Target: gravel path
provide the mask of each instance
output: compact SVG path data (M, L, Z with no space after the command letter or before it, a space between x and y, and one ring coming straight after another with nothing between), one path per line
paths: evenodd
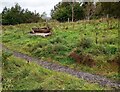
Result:
M31 57L25 54L19 52L13 51L13 55L20 58L24 59L28 61L29 59L29 62L35 62L39 65L43 67L48 69L57 71L62 72L64 72L70 74L79 78L81 78L88 81L89 82L93 83L97 83L101 85L102 86L108 86L116 89L120 89L120 83L113 81L110 80L104 77L97 75L92 74L79 71L77 71L68 67L62 66L61 65L50 62L40 60L36 58ZM8 50L10 50L5 47L6 46L3 47L2 45L3 49Z

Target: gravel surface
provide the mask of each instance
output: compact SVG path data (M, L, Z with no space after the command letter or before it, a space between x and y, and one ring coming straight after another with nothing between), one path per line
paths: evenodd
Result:
M75 70L68 67L63 66L55 63L44 61L41 60L27 55L19 52L13 51L13 55L20 58L24 59L30 62L35 62L39 65L45 68L56 71L63 72L70 74L79 78L81 78L91 83L97 83L101 85L102 86L106 86L111 87L116 89L120 89L120 83L119 83L115 81L113 81L109 79L102 76L92 74L84 72L78 71ZM4 48L2 49L9 50L11 51L12 50L8 49L4 46Z

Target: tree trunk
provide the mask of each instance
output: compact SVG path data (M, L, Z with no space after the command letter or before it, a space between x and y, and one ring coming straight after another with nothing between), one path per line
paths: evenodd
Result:
M74 1L72 4L72 22L74 22Z

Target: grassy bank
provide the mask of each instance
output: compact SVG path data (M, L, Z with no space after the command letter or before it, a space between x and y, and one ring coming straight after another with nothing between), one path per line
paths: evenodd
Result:
M111 26L108 26L108 25L106 21L100 22L97 20L93 20L89 22L86 21L82 21L74 23L61 23L53 22L48 24L53 28L52 33L52 35L46 38L45 38L38 36L33 36L29 35L29 31L30 31L32 27L42 27L46 25L43 23L39 23L23 24L12 26L3 26L3 38L2 42L7 46L13 50L15 50L38 58L52 62L56 62L61 64L67 66L77 69L77 70L89 72L106 76L113 79L119 79L118 69L118 65L114 64L108 63L108 60L111 60L117 56L118 52L118 33L117 20L113 19L114 20L110 20ZM70 52L74 51L75 48L79 54L85 54L85 55L89 54L94 60L96 64L95 66L91 68L91 67L84 65L80 63L78 65L74 59L69 57Z
M29 63L28 65L27 61L24 60L19 58L14 57L10 52L5 52L7 51L3 52L2 63L4 67L3 66L2 72L3 76L2 81L3 90L100 90L111 89L109 88L104 88L98 85L99 84L89 83L82 79L79 79L75 77L68 74L63 73L59 72L51 71L47 69L41 67L34 63Z

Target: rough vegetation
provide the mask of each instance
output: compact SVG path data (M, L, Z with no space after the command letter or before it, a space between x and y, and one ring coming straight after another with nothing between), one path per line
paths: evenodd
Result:
M120 78L119 67L120 63L120 59L119 55L120 51L119 45L120 45L119 37L119 33L118 29L120 29L118 18L120 18L120 13L119 6L120 8L120 3L116 2L107 2L105 3L101 2L97 2L94 4L91 2L84 2L82 3L62 2L57 4L51 12L51 16L52 18L49 23L44 22L42 18L47 18L45 11L40 17L39 13L29 11L28 9L24 10L17 4L13 7L9 8L5 7L0 15L2 17L1 24L5 25L2 27L3 33L0 37L2 39L2 43L12 51L16 51L16 55L13 56L10 52L3 52L2 58L3 72L2 80L3 86L3 90L92 90L92 89L96 90L107 89L99 86L105 85L117 88L119 87L119 84L109 81L106 77L110 78L114 80L119 80ZM53 34L48 36L43 35L43 38L33 33L41 31L47 33L51 32ZM31 61L27 60L28 58L33 59L34 57L38 60L36 64ZM64 73L64 71L68 71L66 73L77 76L78 78L69 75ZM99 83L101 85L96 84L91 84L87 82L91 82ZM21 58L26 59L24 60L14 57L18 55ZM50 25L52 28L45 28L46 25ZM52 71L51 70L63 71L62 73L58 72ZM47 68L52 70L43 69L43 67ZM21 24L23 23L30 23L28 24ZM77 79L81 77L83 79ZM33 28L33 31L30 30ZM21 54L18 52L22 52ZM37 66L41 64L41 66ZM46 67L44 66L46 63Z
M16 90L32 90L51 90L104 90L109 88L104 88L99 86L98 84L90 83L89 83L82 79L79 79L70 75L64 73L52 71L49 70L41 67L34 63L29 63L28 65L27 61L23 60L19 58L14 57L11 52L5 51L3 51L3 58L2 56L3 61L2 63L4 67L3 68L3 72L2 81L3 91Z
M86 21L85 22L81 21L74 23L66 23L50 22L49 24L52 28L52 35L46 38L44 38L37 36L31 36L27 33L34 27L43 27L45 23L38 23L24 24L12 26L3 26L3 44L4 44L10 48L29 55L45 60L52 62L57 62L66 66L67 66L80 70L93 73L102 75L115 79L119 79L118 70L118 66L116 63L114 66L106 61L110 60L112 58L116 57L117 53L119 52L118 47L118 31L117 20L113 19L112 19L110 23L115 27L113 29L105 30L103 29L108 28L107 22L105 21L97 23L98 20ZM81 57L83 57L82 64L80 63L78 64L75 59L72 58L68 56L74 49L76 49L76 53ZM96 30L98 32L97 39L98 37L98 41L96 44ZM94 24L98 23L97 26L98 30L93 24L94 22ZM64 29L67 25L68 29ZM87 61L91 60L91 62ZM74 24L74 29L73 27ZM80 55L82 54L83 56ZM90 67L93 66L95 67Z

